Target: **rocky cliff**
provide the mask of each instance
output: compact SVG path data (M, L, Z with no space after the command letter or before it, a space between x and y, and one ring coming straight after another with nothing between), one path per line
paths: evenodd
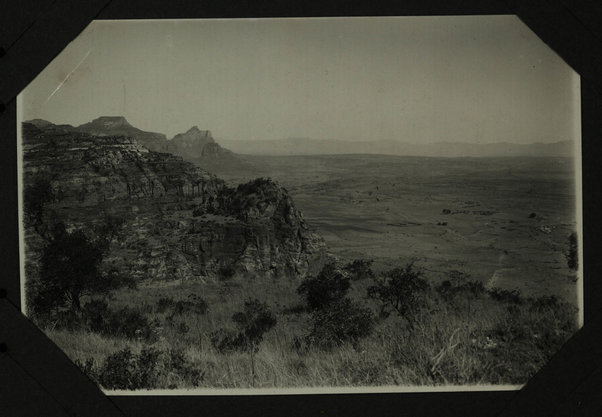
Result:
M324 253L324 242L306 224L286 190L269 180L259 180L234 188L228 187L221 179L175 155L151 151L132 138L115 135L98 136L86 133L66 130L57 126L23 123L24 187L27 193L31 185L42 179L51 182L53 200L46 207L47 221L62 221L71 229L93 230L108 215L125 221L119 237L114 240L105 261L117 266L125 273L138 279L164 279L210 277L234 273L262 276L302 276L318 266ZM29 226L26 230L27 259L35 259L41 243Z
M185 160L193 163L212 173L219 174L229 174L243 172L248 175L256 171L251 165L242 161L232 152L222 147L215 141L210 130L200 130L196 125L184 133L177 134L169 141L164 134L160 133L144 131L133 126L123 116L103 116L75 127L67 124L56 125L43 119L35 119L25 122L40 129L79 133L86 133L90 135L103 137L110 136L122 136L130 138L152 151L167 153L180 156Z

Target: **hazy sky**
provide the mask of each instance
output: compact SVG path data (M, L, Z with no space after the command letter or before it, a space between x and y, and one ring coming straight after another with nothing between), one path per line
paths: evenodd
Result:
M78 125L103 115L122 115L140 129L164 133L169 137L194 125L211 130L217 139L275 139L293 137L358 140L394 139L409 142L550 142L577 138L579 119L579 76L515 16L457 17L351 18L145 21L93 21L22 93L22 119L42 118L57 123Z

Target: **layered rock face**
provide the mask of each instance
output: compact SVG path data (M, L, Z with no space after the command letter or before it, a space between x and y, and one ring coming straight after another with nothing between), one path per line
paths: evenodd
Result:
M121 136L100 136L67 130L57 126L23 123L24 190L41 178L50 181L54 200L47 205L48 217L65 222L68 228L92 230L108 215L125 220L120 236L114 241L104 262L117 266L125 273L138 279L185 279L235 273L263 276L303 276L319 265L324 255L324 243L318 235L308 228L285 190L269 180L258 180L234 189L227 186L222 180L175 155L151 151L132 138ZM27 259L36 259L41 244L30 227L26 229Z
M84 133L94 136L106 137L111 136L122 136L130 138L152 151L167 153L180 156L187 161L192 162L206 170L215 174L236 172L242 170L248 173L255 170L250 166L241 161L234 153L222 147L215 141L210 130L201 130L195 125L186 132L177 134L169 141L164 134L160 133L144 131L133 126L123 116L102 116L91 121L75 127L67 124L57 125L42 119L34 119L26 122L40 129L65 132Z

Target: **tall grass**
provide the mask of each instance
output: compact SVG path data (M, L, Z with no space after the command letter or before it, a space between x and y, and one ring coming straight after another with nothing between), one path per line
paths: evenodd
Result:
M372 284L370 279L354 281L348 296L357 304L372 311L376 320L370 336L326 350L304 340L311 331L311 316L297 291L300 281L291 279L266 280L235 277L225 282L182 282L176 285L142 284L136 289L120 289L107 302L112 311L128 307L137 311L155 325L156 339L98 334L84 328L76 330L46 329L48 336L97 380L102 381L98 374L109 357L130 348L134 360L146 347L157 351L156 378L152 379L152 388L184 388L201 387L222 388L410 385L467 384L518 384L526 382L560 347L576 329L576 310L565 302L552 298L531 299L482 289L476 291L463 287L451 293L438 287L428 289L426 302L416 315L413 328L399 315L379 316L380 304L366 297L366 289ZM254 358L254 378L248 353L238 351L218 352L211 342L211 334L219 330L235 331L232 314L242 308L242 300L256 298L267 304L277 317L277 323L264 337ZM206 303L206 311L184 308L174 313L175 306L189 300L191 294ZM174 371L170 356L173 351L179 352L181 374Z

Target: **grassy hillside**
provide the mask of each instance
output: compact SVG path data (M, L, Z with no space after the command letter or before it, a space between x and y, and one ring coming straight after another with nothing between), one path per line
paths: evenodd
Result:
M488 290L453 271L443 284L429 285L416 311L413 330L406 319L395 312L382 313L383 305L377 300L367 297L368 290L379 278L366 276L352 281L346 297L359 307L370 310L373 327L369 335L344 341L329 348L313 343L309 337L314 321L305 301L297 292L300 282L292 280L251 280L235 277L224 281L141 285L136 289L120 289L106 300L111 311L120 311L124 322L115 322L104 332L92 331L93 313L66 325L46 328L46 334L91 376L111 389L178 388L207 387L215 388L345 386L462 384L518 384L526 382L576 330L576 309L554 297L525 298L514 292ZM232 314L243 309L243 300L256 299L266 303L277 319L277 324L266 333L253 359L254 377L249 352L242 350L219 350L215 343L216 333L235 330ZM130 336L125 335L118 326L130 326Z

